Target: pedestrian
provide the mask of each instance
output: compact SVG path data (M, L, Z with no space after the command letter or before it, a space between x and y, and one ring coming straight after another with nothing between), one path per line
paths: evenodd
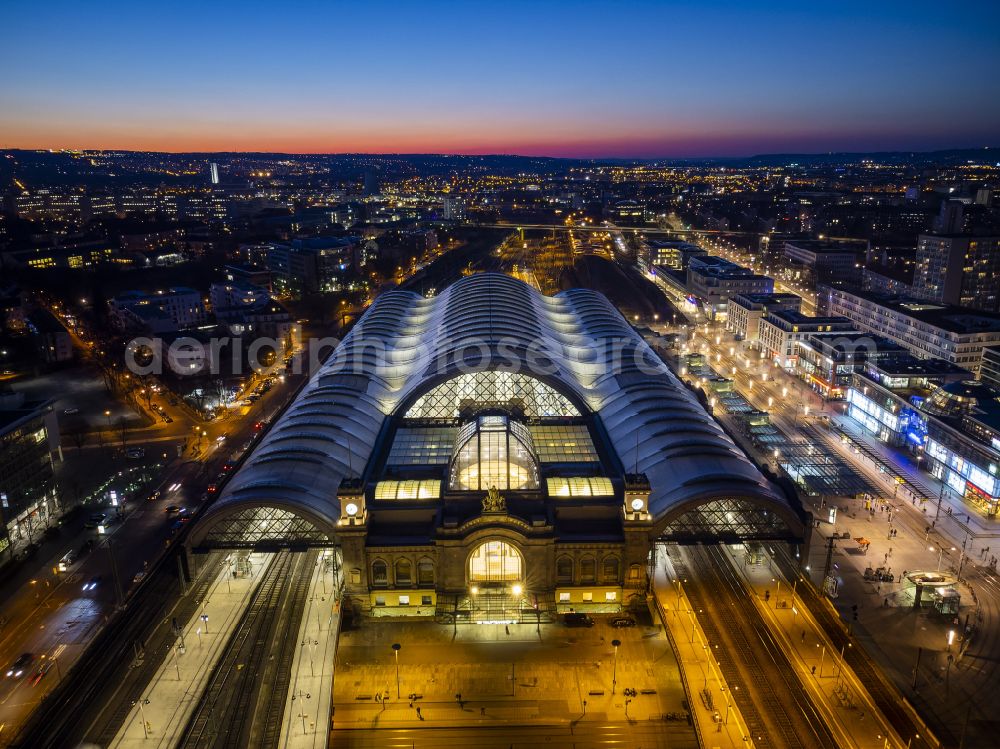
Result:
M802 630L801 635L801 642L805 643L806 634L805 630Z
M481 716L485 716L486 714L486 710L485 706L482 706L480 712Z
M421 708L419 706L416 708L416 712L419 718L420 716L421 718Z
M509 625L505 625L505 631L506 635L510 635Z
M815 675L816 670L816 666L814 665L813 664L811 671L812 675Z

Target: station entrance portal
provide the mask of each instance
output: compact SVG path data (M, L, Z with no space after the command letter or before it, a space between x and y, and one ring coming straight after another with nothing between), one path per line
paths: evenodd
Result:
M469 555L467 566L470 620L477 623L503 623L519 621L524 603L524 558L515 546L501 540L490 540L479 545Z

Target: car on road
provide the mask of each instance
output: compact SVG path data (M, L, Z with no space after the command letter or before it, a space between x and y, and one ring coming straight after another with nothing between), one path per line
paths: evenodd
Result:
M58 561L58 568L60 572L66 572L77 560L76 553L70 550Z
M634 618L630 616L619 616L614 618L610 622L611 626L617 628L633 627L636 623Z
M151 502L156 501L160 499L162 495L160 490L156 490L150 494L147 500Z
M67 415L71 415L79 413L79 409L75 407L72 407L64 409L63 413Z
M33 653L22 653L10 666L6 673L7 678L19 678L23 675L34 659Z
M91 591L96 589L100 583L102 578L100 575L98 575L93 577L87 582L83 584L82 589L85 591Z
M218 491L218 487L216 483L212 483L208 485L206 493L210 496L214 496Z
M94 513L90 515L85 523L85 528L96 528L107 523L108 515L105 513Z
M169 505L165 510L167 517L174 517L186 513L187 509L185 507L177 505Z
M594 624L594 620L589 615L581 613L572 612L564 614L563 620L565 625L571 627L592 627Z
M173 422L173 418L166 414L164 414L162 418L163 422L168 424Z
M33 686L36 686L45 676L52 667L53 661L45 661L40 664L38 668L32 676L29 683Z
M140 459L145 456L145 452L144 448L133 447L135 448L129 448L126 452L126 456L131 459Z
M146 571L139 571L133 578L133 583L136 584L140 582L144 579L146 575Z

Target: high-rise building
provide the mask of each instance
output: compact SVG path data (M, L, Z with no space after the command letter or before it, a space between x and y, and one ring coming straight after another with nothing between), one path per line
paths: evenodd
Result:
M210 180L211 184L215 185L219 183L219 173L218 164L214 162L209 163Z
M466 215L466 207L464 199L458 196L446 195L443 200L443 217L447 220L461 221L465 219Z
M919 235L917 247L916 266L912 294L918 298L992 312L1000 310L1000 236L977 236L961 234Z

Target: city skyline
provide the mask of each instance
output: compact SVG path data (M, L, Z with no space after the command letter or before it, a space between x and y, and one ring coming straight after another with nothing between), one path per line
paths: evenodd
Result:
M636 3L609 11L601 5L514 7L502 18L479 8L439 3L412 8L369 5L362 9L301 6L294 13L256 6L241 14L227 3L210 8L178 7L168 15L157 9L16 7L0 35L8 68L20 71L0 88L0 147L184 151L252 151L298 153L500 153L589 158L735 157L778 152L925 150L993 146L1000 131L1000 105L991 94L990 64L1000 50L995 34L998 9L983 3L959 13L931 3L821 6L718 4L709 10L676 3ZM101 54L94 54L95 35L83 29L100 30Z

